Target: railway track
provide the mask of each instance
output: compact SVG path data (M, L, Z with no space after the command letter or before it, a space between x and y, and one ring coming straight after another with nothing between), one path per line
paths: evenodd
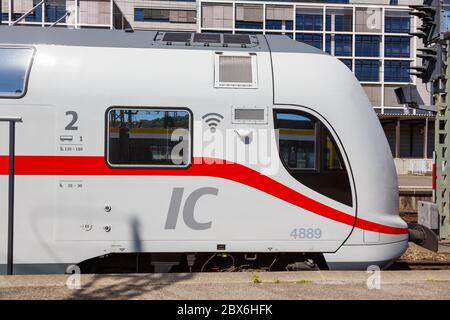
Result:
M392 265L388 270L450 270L450 261L398 261Z

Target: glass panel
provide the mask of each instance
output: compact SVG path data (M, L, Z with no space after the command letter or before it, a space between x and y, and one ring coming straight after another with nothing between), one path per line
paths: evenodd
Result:
M352 54L352 36L350 35L342 35L336 34L338 35L334 35L335 49L334 55L337 56L351 56Z
M409 37L397 36L386 36L385 39L385 56L388 57L400 57L409 58L410 56L410 39Z
M355 76L361 81L367 81L378 82L379 80L379 71L380 61L376 60L356 60L355 63Z
M293 30L293 7L289 6L284 6L266 5L266 29L275 30Z
M410 30L410 16L405 12L406 13L398 12L392 12L386 11L385 16L385 32L388 33L408 33Z
M274 125L278 132L279 154L286 170L289 174L301 184L315 191L335 200L350 206L352 205L352 195L349 177L340 153L336 144L327 128L316 118L299 110L277 109L274 112ZM320 156L320 162L315 160Z
M28 68L32 57L33 51L32 49L24 48L0 48L0 96L20 96L24 94L26 85L26 77Z
M296 11L296 30L315 31L323 31L323 13L321 9L311 8L299 7Z
M330 54L334 54L332 52L332 42L331 40L332 36L328 34L326 36L325 47L326 45L325 50L325 51Z
M190 117L188 111L178 110L127 109L113 108L109 113L109 150L108 159L110 164L129 165L184 166L190 162L190 136L189 132L190 126Z
M44 5L42 4L29 14L25 17L23 21L28 22L42 22L43 15L42 10L43 6L45 6L45 22L54 22L60 19L66 14L66 10L69 5L70 0L46 0ZM15 1L13 7L14 7L12 19L16 20L41 2L41 0L23 0L19 1ZM10 0L1 0L1 4L2 6L0 11L2 14L2 20L7 22L8 18L8 12L9 8L8 1ZM60 21L62 22L66 22L65 18Z
M233 24L233 8L231 4L207 3L202 3L202 11L201 9L202 18L201 22L203 27L210 28L232 28Z
M290 169L315 169L316 165L316 122L313 120L305 116L293 113L276 113L277 128L279 129L279 143L280 153L283 160Z
M192 10L183 10L161 9L150 9L134 8L134 20L144 22L160 22L183 23L196 23L196 11Z
M296 40L300 42L302 42L317 48L320 49L322 49L322 35L320 34L312 34L300 33L296 33Z
M326 31L352 31L353 27L353 12L351 8L327 8L326 13Z
M362 35L356 35L355 42L355 54L356 56L365 57L379 57L380 55L380 48L381 38L380 36Z
M410 78L409 71L410 62L408 61L390 60L385 60L384 65L385 63L384 70L384 78L386 82L410 82Z
M236 15L235 28L248 29L263 29L263 14L264 14L262 5L244 4L236 4Z
M330 138L329 134L326 134L324 146L323 159L323 168L326 170L343 170L342 160L341 157L340 153L335 143L332 138Z

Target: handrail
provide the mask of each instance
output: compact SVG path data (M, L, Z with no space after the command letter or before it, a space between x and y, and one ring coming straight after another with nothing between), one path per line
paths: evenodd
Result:
M1 117L0 115L0 122L22 122L22 118L20 117Z
M0 117L0 122L9 122L9 169L8 200L8 233L7 256L7 275L13 275L13 258L14 224L14 177L15 155L15 124L22 121L22 117Z

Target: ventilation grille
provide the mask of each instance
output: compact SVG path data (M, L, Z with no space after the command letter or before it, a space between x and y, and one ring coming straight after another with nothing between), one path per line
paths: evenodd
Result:
M245 121L246 120L261 121L265 120L265 110L263 109L235 109L235 115L234 119L237 120L241 120Z
M233 123L267 123L267 108L261 107L253 107L255 108L247 107L244 108L240 107L236 107L234 108L233 109Z
M227 83L244 84L246 83L251 85L253 81L252 76L252 58L249 56L219 56L219 83Z

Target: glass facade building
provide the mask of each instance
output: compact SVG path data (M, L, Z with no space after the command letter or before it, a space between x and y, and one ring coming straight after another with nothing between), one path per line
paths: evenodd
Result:
M306 43L337 57L353 71L364 87L374 107L379 114L400 112L405 108L396 102L394 91L399 85L416 84L418 80L408 75L408 66L414 64L417 40L408 36L415 20L408 15L408 6L386 5L353 4L346 2L305 3L301 2L233 1L200 0L197 27L197 32L225 32L238 33L245 32L271 34L284 34L298 41Z

